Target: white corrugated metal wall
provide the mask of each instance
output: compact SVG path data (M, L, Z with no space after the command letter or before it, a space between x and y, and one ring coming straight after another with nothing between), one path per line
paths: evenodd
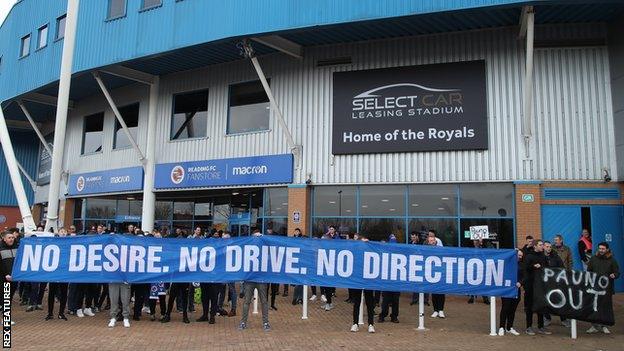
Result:
M305 182L309 173L314 184L351 183L386 183L509 181L527 179L554 180L599 180L603 165L615 170L614 142L607 51L604 47L538 49L535 54L535 78L533 167L523 168L524 150L520 133L524 55L523 42L517 40L517 28L498 29L436 35L310 48L306 48L304 61L300 61L278 54L259 58L297 143L305 145L302 166L295 174L295 182ZM332 95L332 72L339 71L472 60L486 59L488 117L489 125L489 151L457 151L331 156ZM157 126L157 163L285 153L288 149L277 120L272 117L270 132L226 136L229 84L257 79L249 61L240 61L162 77ZM140 165L133 149L112 151L113 116L101 96L78 102L69 121L66 166L72 173ZM209 119L207 138L193 140L169 141L172 94L209 88ZM83 116L106 109L104 150L101 154L80 156ZM147 112L147 88L136 84L113 92L119 106L141 100L138 143L145 147ZM351 56L353 64L316 68L316 60ZM582 25L574 29L579 33L605 33L601 25ZM536 34L555 39L561 27L540 27Z

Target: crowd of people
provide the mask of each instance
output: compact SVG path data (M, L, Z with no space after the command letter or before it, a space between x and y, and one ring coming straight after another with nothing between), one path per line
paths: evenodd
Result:
M216 323L216 316L237 317L237 299L242 299L242 312L238 330L247 330L249 309L256 290L262 314L262 328L266 331L272 330L269 321L269 308L277 312L276 297L280 295L280 285L247 281L218 283L193 282L183 283L154 282L150 284L110 283L106 284L42 282L13 282L11 276L12 268L20 238L20 231L14 228L4 232L0 246L0 266L3 282L11 282L11 298L18 292L20 304L28 312L43 310L43 298L47 290L47 313L45 320L57 319L68 321L67 314L79 318L92 317L99 313L109 313L108 327L115 327L117 322L122 322L124 327L130 327L130 320L140 321L144 315L150 320L169 324L174 309L181 314L183 323L190 323L189 313L195 312L195 302L201 303L202 313L196 322ZM556 235L552 243L527 236L525 245L517 250L518 270L516 286L518 290L517 298L503 298L499 316L500 322L498 334L502 336L506 334L521 335L514 328L514 319L518 305L523 297L526 319L526 334L533 335L537 333L547 335L553 333L547 328L552 322L552 316L535 311L533 278L545 267L573 269L573 251L564 244L562 235ZM401 292L395 291L377 291L365 289L349 289L345 302L353 304L353 317L352 332L359 331L360 306L363 296L367 315L368 332L375 333L375 315L378 323L384 323L389 316L391 323L399 323L399 304ZM613 293L613 280L619 277L619 266L609 249L608 243L599 243L595 252L589 231L584 228L576 248L581 258L584 270L607 276L611 279L610 292ZM308 301L321 301L321 309L331 311L336 303L336 287L311 287L312 294ZM205 231L198 227L188 236L183 230L177 230L169 237L195 239L227 239L231 237L230 232L219 230ZM431 318L445 318L445 294L424 294L424 305L433 305ZM443 242L437 236L435 230L429 230L425 236L412 231L408 244L443 246ZM341 239L368 241L367 235L359 233L344 237L339 234L334 226L329 226L328 231L319 238L324 240ZM158 230L146 234L134 225L129 225L125 234L159 238L163 237ZM292 305L303 304L303 286L293 286ZM61 227L56 235L61 237L79 235L73 225L67 230ZM611 333L606 326L593 324L586 333ZM101 235L106 233L104 225L97 225L90 234ZM474 248L489 247L482 240L474 240ZM418 304L420 293L413 292L411 305ZM298 227L292 235L297 238L306 238ZM291 286L284 283L282 296L287 297ZM562 326L569 327L570 323L564 318L560 318ZM470 304L474 303L478 296L471 295L468 300ZM396 243L396 236L391 234L387 241ZM251 235L258 236L264 235L257 228ZM537 315L537 328L533 327L533 315ZM483 302L489 304L489 297L482 296ZM58 302L58 308L56 316L53 311ZM155 316L158 306L161 317ZM273 234L271 230L267 230L266 235ZM381 307L380 313L376 313L377 307Z

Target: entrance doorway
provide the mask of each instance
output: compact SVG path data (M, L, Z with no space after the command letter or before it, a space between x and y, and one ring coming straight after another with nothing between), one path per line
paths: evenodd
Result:
M578 249L578 243L582 229L587 229L591 232L594 253L597 249L598 242L607 242L615 258L621 266L624 262L624 206L596 205L590 206L572 205L542 205L542 230L543 238L552 242L555 236L560 233L563 237L564 243L572 249L575 270L583 270ZM615 281L616 291L620 292L624 291L624 278L620 278Z

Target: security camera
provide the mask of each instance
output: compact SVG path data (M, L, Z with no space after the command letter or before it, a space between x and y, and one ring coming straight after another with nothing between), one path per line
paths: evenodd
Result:
M610 176L609 172L607 168L603 168L603 180L606 182L611 182L612 178Z

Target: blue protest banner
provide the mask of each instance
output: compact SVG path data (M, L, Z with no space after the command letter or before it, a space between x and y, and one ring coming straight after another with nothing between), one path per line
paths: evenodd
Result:
M180 188L205 187L215 186L292 183L293 175L293 154L288 154L276 155L249 157L185 162L161 164L157 164L155 170L155 189Z
M340 240L303 239L274 236L246 237L226 239L164 239L118 235L100 235L57 238L29 237L21 241L13 269L13 281L56 282L118 282L141 283L170 282L215 282L250 281L305 285L313 285L393 291L428 292L433 293L516 297L517 260L515 250L471 249Z
M110 193L130 191L138 191L143 189L143 167L130 167L125 168L86 173L72 174L69 179L68 192L69 196L103 193Z

